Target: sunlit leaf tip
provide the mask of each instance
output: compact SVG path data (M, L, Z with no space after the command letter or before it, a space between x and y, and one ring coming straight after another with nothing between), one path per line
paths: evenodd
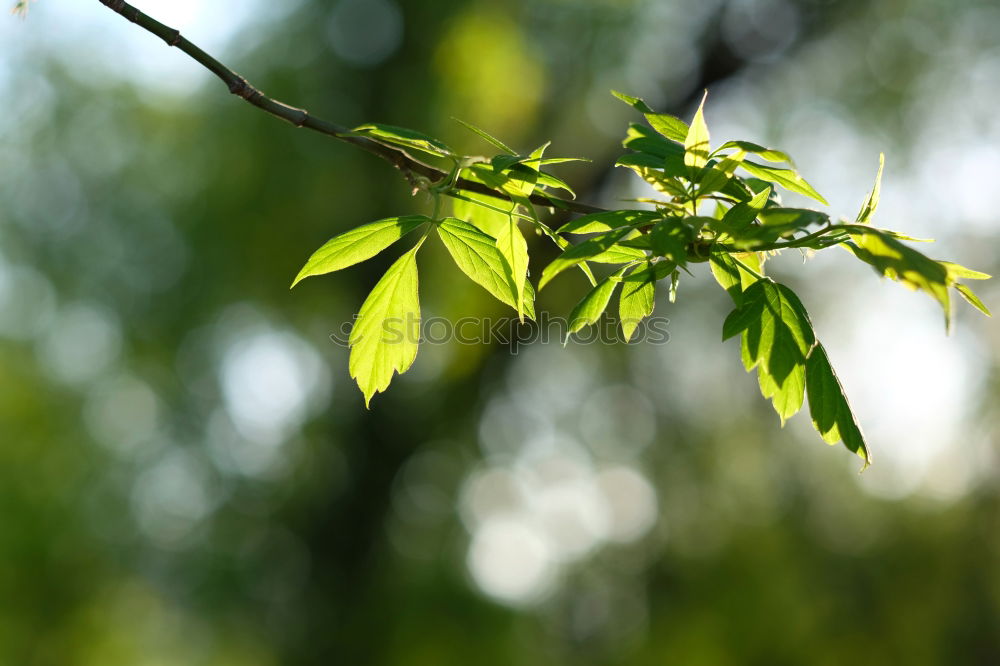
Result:
M859 224L867 224L877 208L880 196L881 181L883 173L885 161L885 154L880 152L879 167L873 188L869 193L856 219Z
M611 94L620 100L628 104L641 113L655 113L653 109L646 104L641 98L635 97L612 89Z
M452 117L452 120L456 121L494 147L511 155L518 154L514 150L504 143L484 130L470 123L458 118Z
M684 158L685 165L692 169L701 169L707 164L710 150L710 134L704 116L704 107L708 94L706 90L690 125L684 144L685 151Z

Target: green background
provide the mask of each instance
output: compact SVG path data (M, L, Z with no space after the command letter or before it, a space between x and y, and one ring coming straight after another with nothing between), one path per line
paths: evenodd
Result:
M997 445L1000 339L994 325L960 303L954 334L946 338L936 303L884 281L836 249L805 262L793 251L769 263L769 270L801 293L867 432L875 465L859 477L857 457L821 442L802 413L783 428L740 366L736 344L718 342L729 299L703 272L682 283L676 305L657 293L657 314L669 318L669 344L597 345L424 345L414 367L366 410L347 373L347 352L328 337L348 321L395 254L287 289L311 251L340 231L380 218L430 210L388 165L353 148L282 123L240 102L191 61L93 1L38 0L26 20L0 20L0 572L0 665L95 664L994 664L1000 662L1000 504ZM587 202L608 205L647 193L611 165L633 112L607 93L612 88L643 96L655 107L689 118L704 88L713 140L750 139L788 151L838 215L854 216L885 151L887 164L877 224L941 243L930 253L997 274L996 175L1000 166L1000 12L991 2L722 0L149 2L137 6L183 31L274 97L345 125L376 121L421 129L471 153L490 149L450 118L468 119L523 151L553 139L552 153L593 159L559 168ZM459 274L436 243L420 256L422 307L427 317L508 317L513 314ZM583 290L583 277L566 273L543 292L538 307L564 316ZM978 292L996 310L998 289L986 282Z

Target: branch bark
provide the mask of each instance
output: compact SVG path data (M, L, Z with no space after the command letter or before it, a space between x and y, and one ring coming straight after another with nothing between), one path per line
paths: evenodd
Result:
M448 174L411 156L404 150L391 147L352 133L350 129L314 116L304 109L294 107L269 97L247 80L187 39L176 29L159 22L123 0L98 0L105 6L140 27L164 40L168 46L177 48L218 77L228 88L230 92L260 109L297 127L303 127L356 146L387 161L400 171L410 184L416 186L418 175L432 182L444 182ZM532 194L531 203L548 208L553 207L584 214L606 210L578 202ZM443 192L450 195L456 190L488 195L501 200L511 201L508 197L478 182L458 179L452 188Z

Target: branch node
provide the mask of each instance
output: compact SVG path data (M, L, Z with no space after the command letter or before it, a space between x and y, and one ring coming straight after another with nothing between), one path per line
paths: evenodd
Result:
M236 77L229 85L229 89L231 93L249 101L255 90L248 82L247 80L241 77Z
M164 38L169 47L174 47L181 41L182 37L180 31L177 29L173 29L172 33L169 38L170 39Z
M293 123L296 127L300 128L305 125L305 124L309 118L309 113L305 110L301 110L301 114L297 120L293 121Z

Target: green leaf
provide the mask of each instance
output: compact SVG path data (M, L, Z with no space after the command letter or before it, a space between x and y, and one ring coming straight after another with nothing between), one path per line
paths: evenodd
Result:
M521 158L517 155L500 154L490 158L490 163L495 173L499 173L521 162Z
M525 304L523 296L525 292L529 260L527 244L518 226L518 219L512 215L508 217L508 222L501 227L496 242L496 246L510 268L511 274L511 280L518 298L515 307L522 321L525 313Z
M990 279L992 276L988 274L970 269L952 262L942 261L937 262L946 269L950 280L954 280L962 278L966 279L981 280Z
M550 188L560 189L568 193L571 198L576 198L576 193L565 181L555 176L544 171L539 171L537 174L537 185Z
M630 168L646 182L651 185L658 191L673 197L687 198L688 193L684 185L676 177L670 176L659 170L636 166L626 165Z
M567 223L560 227L556 232L562 234L568 233L581 234L603 232L622 227L635 227L654 222L663 216L659 212L644 210L615 210L588 214Z
M640 152L636 153L629 153L622 156L616 161L615 166L619 166L633 168L662 169L664 165L664 159L648 153Z
M654 309L655 283L669 272L671 267L668 262L658 262L638 266L622 279L622 290L619 303L619 315L624 341L629 342L632 338L636 329L641 321L652 313Z
M354 129L353 132L369 137L381 142L415 150L440 157L452 157L456 154L445 144L439 140L426 134L410 129L385 124L373 123L367 123Z
M432 221L428 217L420 215L387 218L361 226L334 237L318 249L308 260L292 283L292 287L307 277L324 274L339 270L372 258L400 238L423 224Z
M534 191L539 178L539 172L523 163L518 163L505 172L506 179L503 181L502 189L513 198L520 198L526 200ZM525 202L523 205L530 208L530 202Z
M757 367L759 384L763 396L770 399L783 424L801 408L804 399L806 358L815 343L815 337L807 313L796 295L786 287L765 278L754 282L742 295L742 302L727 318L723 326L723 340L742 332L741 353L747 372Z
M684 160L685 164L695 173L707 164L710 150L710 136L703 112L707 92L705 93L684 140L684 147L685 151Z
M454 216L472 224L485 233L495 238L500 234L503 227L508 224L511 216L510 211L514 208L511 203L492 197L472 192L462 192L463 199L452 198ZM506 211L502 209L503 205L507 207Z
M878 206L880 195L880 189L885 159L884 152L880 156L880 163L874 187L866 199L856 219L859 224L867 224Z
M794 170L766 166L745 159L741 165L747 172L762 179L779 184L786 189L812 198L826 205L828 202L807 182Z
M948 267L907 246L888 233L876 228L857 227L855 233L850 234L851 242L843 243L857 258L871 265L879 274L902 283L912 289L924 291L937 300L944 310L946 324L946 328L950 328L950 299L948 289L951 281Z
M629 227L613 230L586 240L565 250L562 254L554 260L543 270L539 285L540 290L557 275L566 269L605 252L632 231Z
M717 164L713 166L709 166L705 168L699 178L700 182L698 190L698 195L704 195L713 193L724 188L744 159L746 154L745 152L741 151L731 156L724 158Z
M539 166L555 165L560 164L574 162L592 162L592 159L587 158L566 157L568 158L545 158L538 161Z
M588 325L592 325L598 321L601 315L605 311L613 293L620 281L621 272L602 280L598 285L588 292L580 302L574 307L569 316L569 320L567 337Z
M715 153L734 148L747 153L755 154L768 161L773 162L791 162L790 157L785 153L781 151L764 147L758 144L746 141L729 141L722 145Z
M622 241L603 252L587 259L589 261L606 264L619 264L632 263L639 260L646 260L648 256L643 248L638 248L625 244L626 241Z
M504 257L496 245L496 240L463 220L452 218L445 218L438 223L437 230L439 236L458 267L471 279L499 300L515 309L518 309L518 297L511 270ZM524 283L522 299L525 311L530 318L534 318L534 309L531 295L527 290L528 283Z
M684 142L689 132L689 126L682 120L674 116L668 114L652 113L646 113L645 118L650 125L654 129L663 136L670 140L682 143Z
M987 316L992 317L990 310L968 286L963 284L955 284L954 287L965 300Z
M743 300L743 292L757 280L762 271L761 261L758 255L754 253L741 253L733 254L716 245L711 249L709 262L712 273L716 280L730 295L736 304L740 305Z
M772 207L763 210L757 215L761 224L748 226L739 231L735 231L731 233L734 239L732 244L739 248L750 249L774 242L781 238L788 237L795 232L803 230L812 225L829 222L829 218L825 213L806 209L800 209ZM839 242L835 239L825 239L819 243L820 248Z
M452 119L459 123L477 135L491 145L500 150L515 156L516 152L501 141L480 128L463 120L453 117Z
M810 353L806 363L806 381L808 393L810 414L814 426L824 440L830 444L842 441L847 448L863 459L865 468L872 462L864 436L847 400L844 390L829 361L826 351L822 345L817 343Z
M688 176L688 170L684 162L685 151L681 145L666 139L643 125L633 124L629 125L623 145L627 149L634 150L664 160L656 166L666 170L670 175L681 176Z
M744 230L750 226L767 204L771 193L771 188L767 187L755 195L748 201L734 205L722 218L716 227L720 231L736 237Z
M642 99L635 97L616 91L612 90L611 94L620 100L623 101L642 113L655 113Z
M686 262L687 254L686 248L688 243L694 239L694 231L678 217L669 217L657 223L651 228L649 236L651 250L656 255L665 257L675 264L682 265Z
M350 348L349 371L363 393L367 407L373 395L386 389L395 373L403 374L412 364L417 354L420 331L420 316L416 255L420 243L395 262L375 286L362 306L349 338Z

